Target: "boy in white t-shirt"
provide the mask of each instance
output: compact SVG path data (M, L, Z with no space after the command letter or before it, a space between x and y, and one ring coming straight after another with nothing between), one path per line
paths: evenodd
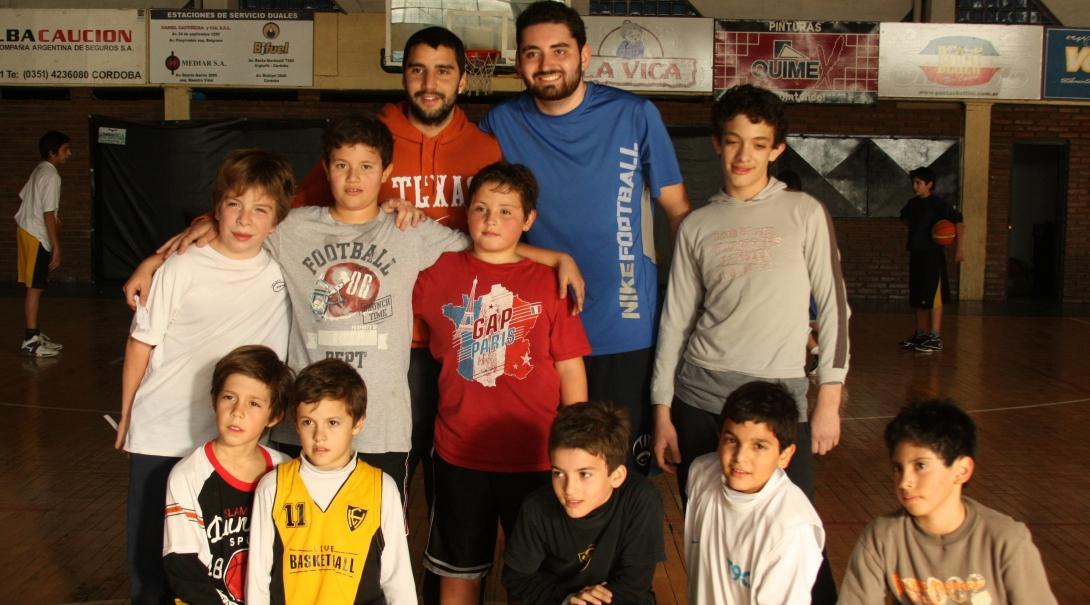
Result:
M40 301L48 282L49 273L61 265L59 206L62 180L57 169L68 160L72 153L70 139L66 134L56 131L48 131L38 141L40 160L20 192L21 204L15 216L17 227L16 239L17 249L18 280L26 286L25 311L26 330L21 346L21 354L34 357L51 357L57 355L62 346L39 331L38 320Z
M720 436L718 451L698 457L690 467L685 525L686 565L689 581L688 600L695 605L728 603L741 605L763 603L798 605L811 603L811 589L821 564L824 533L821 521L804 492L789 479L784 470L794 455L798 415L792 394L781 384L752 380L730 393L719 416Z
M166 597L167 587L162 565L163 514L168 475L174 463L217 434L215 413L206 405L206 385L210 384L214 365L224 353L244 344L263 344L285 357L289 327L289 307L280 266L262 249L262 243L289 211L294 185L292 167L284 156L256 148L231 151L222 162L212 189L219 234L209 246L169 258L156 275L144 306L138 309L127 344L122 377L121 417L114 447L129 452L130 470L128 514L129 559L132 603L159 603Z

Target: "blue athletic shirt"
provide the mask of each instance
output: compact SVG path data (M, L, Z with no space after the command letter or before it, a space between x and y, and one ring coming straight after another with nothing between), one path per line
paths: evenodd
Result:
M651 200L659 197L662 188L683 181L673 146L657 108L646 99L612 87L588 83L585 98L577 108L559 117L540 112L528 91L490 110L478 126L498 139L506 161L528 165L539 182L538 218L527 236L532 245L568 252L575 258L586 282L587 299L581 316L594 355L622 353L652 346L657 298L657 273L654 256Z

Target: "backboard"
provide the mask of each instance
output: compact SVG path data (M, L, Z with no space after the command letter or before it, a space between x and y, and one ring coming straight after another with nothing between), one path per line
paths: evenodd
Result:
M385 42L380 63L385 71L402 72L403 51L405 43L413 33L430 26L440 26L449 29L461 38L466 49L499 50L501 54L497 62L496 72L510 73L514 70L516 48L515 33L515 19L533 0L386 0L386 23ZM570 6L570 0L556 0L565 4Z

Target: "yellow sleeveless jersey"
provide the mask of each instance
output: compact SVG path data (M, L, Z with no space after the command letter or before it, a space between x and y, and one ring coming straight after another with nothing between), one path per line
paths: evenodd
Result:
M301 462L298 458L277 467L276 492L272 514L276 530L270 591L272 604L296 604L349 605L386 603L379 582L380 557L384 544L380 528L382 489L382 471L357 460L356 465L325 510L320 509L312 499L300 475Z

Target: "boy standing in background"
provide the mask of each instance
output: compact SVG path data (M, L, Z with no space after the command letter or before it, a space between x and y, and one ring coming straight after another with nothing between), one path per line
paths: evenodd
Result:
M25 332L21 347L21 354L33 357L54 357L63 346L52 341L38 329L39 302L47 284L49 272L58 268L61 263L59 204L62 180L57 169L71 157L70 137L58 131L48 131L40 138L38 146L41 162L35 167L19 195L22 201L15 218L17 225L17 249L18 281L26 285L25 312Z
M907 249L910 255L909 270L909 303L916 311L916 329L913 335L900 343L905 348L925 352L942 351L941 327L944 304L949 300L949 292L945 248L933 240L932 229L937 222L945 219L956 225L955 262L961 263L964 256L963 244L964 226L962 214L953 208L945 201L934 194L935 178L934 172L928 167L919 167L909 173L916 196L908 201L900 212L900 218L908 228Z

